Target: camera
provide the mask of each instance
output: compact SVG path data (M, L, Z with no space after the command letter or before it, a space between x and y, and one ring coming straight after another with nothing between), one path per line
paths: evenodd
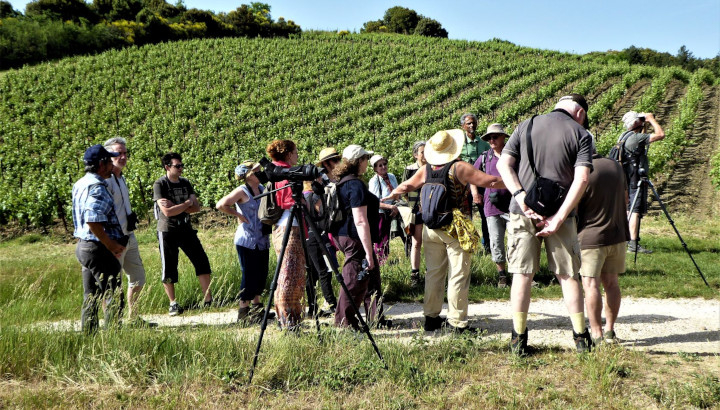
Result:
M361 270L357 275L357 280L360 281L364 280L368 275L369 274L368 263L366 259L363 259L361 263Z
M288 168L280 167L273 164L266 158L262 158L259 162L264 169L264 171L255 173L261 183L273 182L277 182L285 180L298 182L303 181L313 181L326 172L326 170L311 164L307 164Z
M138 219L137 215L135 212L131 212L131 213L127 215L127 231L130 232L134 231L137 227Z

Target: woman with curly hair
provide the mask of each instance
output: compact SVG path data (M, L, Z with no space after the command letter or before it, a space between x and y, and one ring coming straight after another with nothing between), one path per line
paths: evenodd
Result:
M305 257L302 245L302 235L297 220L293 220L291 231L282 263L274 296L275 307L279 323L282 329L299 330L303 311L301 303L305 288L306 277L305 272ZM287 168L294 166L298 161L298 151L295 143L290 140L274 140L267 146L266 151L271 158L274 165ZM291 189L282 189L275 193L277 203L284 211L281 217L275 225L272 236L273 246L278 257L282 247L282 242L293 202ZM287 180L275 182L275 189L288 185Z
M360 145L349 145L343 152L341 163L333 171L333 175L338 185L338 196L345 220L337 232L332 232L345 258L342 272L343 280L356 306L364 305L368 320L371 324L389 327L391 322L383 318L379 264L373 249L373 242L378 242L378 224L379 200L358 177L366 172L371 152L364 150ZM341 327L351 327L359 331L359 323L346 292L341 291L335 316L335 325ZM366 263L366 269L362 268Z

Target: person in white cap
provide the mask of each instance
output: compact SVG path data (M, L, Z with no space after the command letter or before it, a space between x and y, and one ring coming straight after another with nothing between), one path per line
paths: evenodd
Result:
M632 158L629 165L625 167L630 201L628 207L630 214L630 240L628 244L628 252L651 253L651 251L638 244L639 228L639 221L641 214L647 213L647 186L640 193L633 209L630 208L638 190L638 183L641 179L640 172L649 173L647 150L649 144L664 139L665 133L652 113L638 113L634 111L629 111L621 118L627 131L618 138L618 142L624 141L624 149ZM643 132L646 122L652 125L654 132L649 134Z
M343 150L342 159L332 172L337 184L338 197L345 219L341 227L332 233L345 257L342 272L344 282L356 306L364 305L368 320L371 324L390 327L390 321L384 318L382 312L382 301L379 264L372 245L378 242L378 223L379 199L370 192L365 184L359 177L366 172L369 159L373 152L366 150L358 145L350 145ZM335 325L341 327L351 327L359 331L359 323L346 292L341 290L335 315Z
M259 169L259 164L250 161L246 161L235 168L235 178L242 184L217 202L216 208L223 213L233 216L237 219L238 224L234 238L234 242L242 272L239 301L238 322L245 323L257 323L262 319L263 309L261 301L261 296L265 288L269 264L269 253L270 243L268 234L263 232L263 225L258 216L258 210L261 202L253 198L266 190L255 174Z
M458 159L463 148L464 134L462 130L437 131L427 142L424 153L427 165L419 169L412 177L395 188L385 200L398 198L402 195L420 188L427 182L444 186L446 201L437 207L430 221L424 211L423 243L425 247L426 268L424 302L423 309L425 318L424 331L434 331L447 324L452 331L460 333L477 330L468 326L468 294L470 282L470 263L472 255L480 244L480 238L470 218L470 204L468 198L468 184L484 187L504 187L500 177L488 175L481 171L474 169L471 164ZM446 277L447 281L448 316L446 320L440 317L444 296ZM429 211L428 201L424 197L424 191L421 191L421 204L425 211ZM438 226L432 228L428 226L437 222Z

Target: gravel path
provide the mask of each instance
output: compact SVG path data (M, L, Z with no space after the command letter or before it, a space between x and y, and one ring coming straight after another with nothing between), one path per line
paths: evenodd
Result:
M622 344L629 348L654 352L679 352L720 355L720 301L699 299L670 299L624 298L615 330ZM544 300L532 299L528 323L530 343L535 346L550 345L573 348L570 323L563 300ZM488 330L488 336L508 339L511 326L511 314L507 300L472 304L469 308L471 324ZM417 335L422 327L422 305L415 303L400 303L387 306L387 313L397 326L389 330L378 330L372 331L376 338L406 341ZM164 315L143 315L144 319L157 323L161 327L183 327L203 325L228 325L234 323L237 314L235 309L219 312L188 311L179 316L171 317ZM42 324L51 328L80 330L79 321L62 321ZM313 332L312 321L305 320L306 332ZM268 334L277 333L277 326L268 326ZM243 330L247 332L258 332L259 327L251 327ZM428 337L445 337L440 334L424 333ZM331 319L323 319L322 323L329 324ZM446 314L445 305L442 314Z

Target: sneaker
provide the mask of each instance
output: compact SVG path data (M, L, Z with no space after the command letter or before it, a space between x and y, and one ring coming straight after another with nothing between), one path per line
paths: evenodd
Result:
M141 329L146 328L156 328L158 327L158 323L153 322L149 322L139 317L137 317L127 323L127 326L131 328Z
M440 329L444 326L448 325L447 319L440 316L434 317L425 316L425 321L423 327L425 331L434 331Z
M645 248L639 244L635 244L631 241L628 245L627 252L630 253L635 253L637 249L637 253L645 254L649 254L653 253L653 251L646 248Z
M422 279L419 271L412 271L410 275L410 284L413 289L417 289L418 290L422 288Z
M523 334L517 334L513 329L511 334L510 347L511 353L521 357L528 355L528 330L527 326Z
M507 276L500 276L498 280L498 284L497 287L500 288L506 288L508 285Z
M608 331L605 331L603 337L605 343L610 344L615 344L619 343L619 342L613 329Z
M587 353L591 351L594 346L588 329L586 328L585 332L578 334L573 331L573 337L576 347L578 353Z
M178 315L182 313L182 309L177 302L173 302L175 303L171 303L169 309L169 314L170 316L174 316Z

